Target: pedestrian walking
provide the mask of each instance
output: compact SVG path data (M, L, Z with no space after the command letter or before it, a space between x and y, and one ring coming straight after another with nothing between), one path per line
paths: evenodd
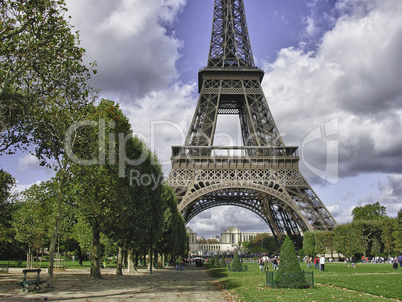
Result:
M320 271L324 271L325 262L325 258L324 255L321 255L321 258L319 260L320 267Z
M275 256L272 263L273 267L274 272L278 267L278 261L277 256Z
M264 262L264 270L265 272L269 271L269 262L267 258L266 258Z
M307 268L311 268L311 261L309 256L308 255L306 260L307 264Z

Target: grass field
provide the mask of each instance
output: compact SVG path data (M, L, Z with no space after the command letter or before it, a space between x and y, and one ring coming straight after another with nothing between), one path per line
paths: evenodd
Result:
M273 289L265 285L265 274L261 272L257 263L248 263L248 272L230 272L224 268L215 268L211 266L206 266L209 274L214 277L219 278L219 283L240 301L252 302L255 301L382 301L402 299L402 269L393 270L391 264L361 264L354 268L349 267L344 263L338 263L326 264L324 272L312 269L307 269L305 263L301 263L302 269L306 271L314 271L315 288L306 289Z

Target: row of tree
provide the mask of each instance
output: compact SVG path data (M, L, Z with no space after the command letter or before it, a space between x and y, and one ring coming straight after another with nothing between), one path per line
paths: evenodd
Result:
M345 224L339 225L332 231L323 231L305 232L303 239L303 248L299 252L299 256L307 255L311 257L323 254L331 253L332 257L339 254L345 257L351 257L358 254L371 257L380 256L393 256L401 253L402 249L402 209L396 218L391 218L386 215L386 208L378 202L357 207L352 211L353 222ZM241 243L243 250L250 254L257 253L267 253L271 255L279 253L280 247L271 234L265 233L250 237L249 240Z
M261 233L263 234L258 234L255 236L250 236L250 237L248 241L241 242L240 245L241 245L243 250L245 250L248 254L259 253L277 254L280 250L280 246L277 243L274 237L270 234L266 233Z
M155 249L160 252L178 255L185 253L186 245L186 235L183 218L177 211L177 205L172 190L161 182L163 178L161 167L156 157L141 140L131 135L131 125L116 104L108 100L103 100L96 104L97 92L89 83L92 75L96 73L96 64L92 63L89 68L83 64L85 50L79 46L79 37L65 16L67 9L64 0L3 0L0 9L0 157L21 150L25 150L36 156L40 164L54 170L57 175L50 181L33 187L17 196L9 196L14 180L7 172L1 170L1 241L11 244L14 238L27 243L31 248L38 248L49 240L49 255L48 286L52 286L55 248L58 238L73 239L83 247L90 231L92 243L91 276L100 277L100 242L102 235L109 239L122 250L143 251Z
M345 224L339 225L332 231L327 231L305 232L303 240L303 253L311 257L322 254L330 253L332 257L342 255L345 257L352 257L356 255L367 257L375 257L379 256L388 257L398 255L402 253L402 209L396 218L386 217L385 214L380 217L374 217L364 216L371 218L370 220L358 218L355 215L353 222ZM370 207L370 204L365 207Z
M59 169L55 178L50 181L35 185L19 194L10 195L14 179L6 172L1 170L2 180L2 213L9 213L2 216L2 234L0 241L12 243L13 238L28 245L28 249L37 250L42 249L50 240L50 253L54 252L56 240L61 238L63 243L69 241L79 243L79 251L91 245L91 276L100 277L100 259L101 235L107 238L123 251L130 250L132 255L154 250L159 253L180 256L186 254L188 241L183 218L177 209L177 202L173 190L163 182L163 175L161 167L156 157L139 138L128 135L130 126L117 104L103 99L98 106L89 106L86 118L96 119L114 125L113 129L124 136L124 144L113 139L112 133L100 134L98 127L75 128L74 156L81 159L95 158L103 151L107 159L119 153L119 148L124 148L124 155L131 164L124 164L124 176L120 175L121 169L117 163L110 161L100 164L84 164L72 161L71 157L62 159L68 163L64 169ZM106 150L99 150L99 136L105 139ZM118 262L118 273L121 273L122 264L120 256ZM50 269L54 263L49 263Z

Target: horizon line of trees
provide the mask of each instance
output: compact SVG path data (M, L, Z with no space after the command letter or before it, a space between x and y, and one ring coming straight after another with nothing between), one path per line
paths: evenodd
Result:
M336 226L333 231L309 231L304 233L303 240L303 247L299 251L299 256L303 257L306 256L314 257L318 255L330 253L333 258L335 254L345 257L352 257L356 255L367 257L374 257L378 256L387 257L394 256L402 254L402 208L398 213L397 217L391 218L386 215L386 208L377 201L376 203L355 207L352 212L353 222L347 223ZM280 248L271 233L262 233L255 236L251 236L249 240L241 243L242 246L248 254L260 253L277 254Z
M332 258L336 254L340 254L347 258L351 258L357 255L365 257L387 257L396 256L402 254L402 209L398 212L397 217L393 218L387 216L385 207L380 205L380 201L372 204L368 204L364 206L355 207L352 212L353 220L352 222L336 226L333 231L310 231L305 233L303 239L303 254L312 257L318 255L330 253Z

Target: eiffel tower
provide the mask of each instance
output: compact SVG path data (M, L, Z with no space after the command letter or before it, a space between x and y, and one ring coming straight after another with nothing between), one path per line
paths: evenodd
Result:
M298 147L286 146L278 131L261 86L264 72L255 66L249 39L243 0L215 0L212 33L207 67L200 70L198 75L199 97L194 116L186 138L184 146L172 146L172 169L167 181L174 189L178 200L178 207L187 223L198 214L210 208L225 205L243 207L255 213L265 221L278 242L282 242L285 236L290 236L294 243L301 246L303 232L311 230L332 230L336 224L335 220L299 171ZM234 114L239 116L242 136L243 146L213 146L218 115Z

